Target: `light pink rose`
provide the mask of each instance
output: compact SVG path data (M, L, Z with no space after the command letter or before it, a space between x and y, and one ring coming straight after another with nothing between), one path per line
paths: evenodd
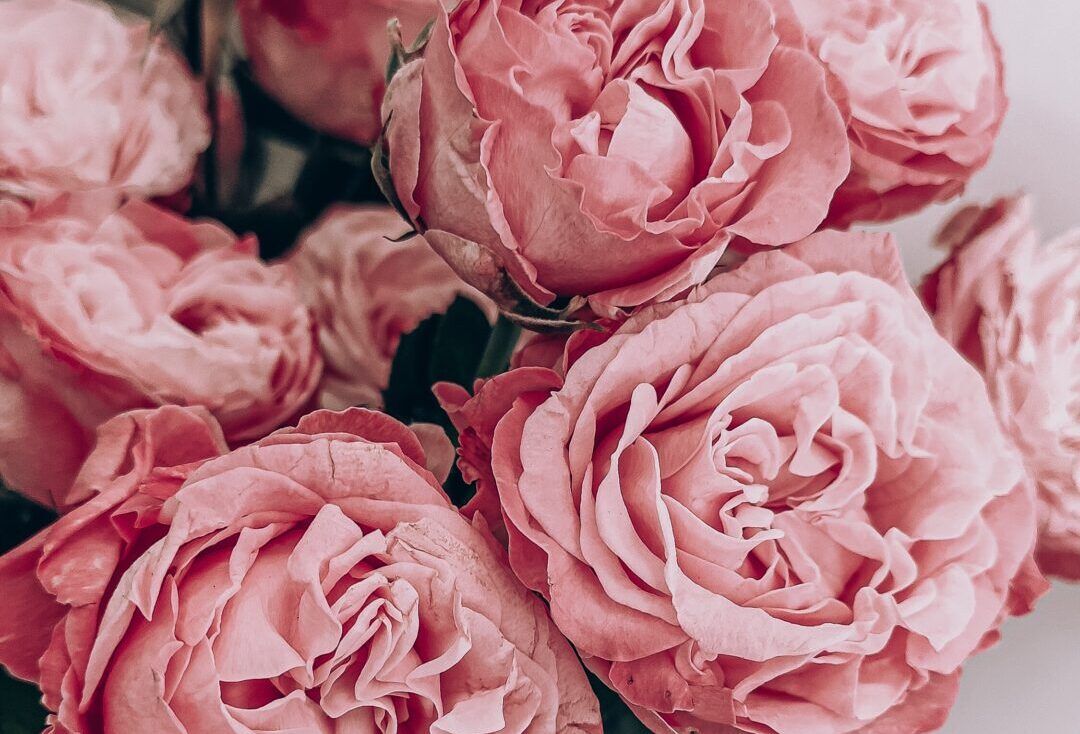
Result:
M257 81L296 116L317 129L366 145L378 138L381 127L379 110L383 95L390 48L387 24L394 17L401 22L403 37L412 39L437 12L437 0L238 0L237 6L247 52Z
M961 667L968 657L994 641L1004 615L1027 610L1046 585L1030 560L1035 538L1035 506L1018 457L997 427L981 379L936 332L904 278L893 242L886 235L829 233L780 250L757 254L735 271L717 276L682 302L645 308L599 344L582 352L567 349L565 369L520 368L480 384L476 396L442 385L439 394L456 419L468 414L473 435L462 434L462 463L483 461L503 507L512 567L522 581L549 600L553 618L592 669L615 689L655 733L914 734L939 728L953 700Z
M667 2L620 0L605 6L573 3L465 0L440 17L422 58L405 65L391 81L384 107L389 166L400 202L427 239L465 279L510 308L522 300L515 288L544 304L559 296L589 295L599 305L628 306L672 298L708 276L733 235L771 246L795 242L815 230L825 217L834 191L849 172L849 156L842 114L828 94L823 69L808 53L788 45L767 0Z
M316 387L322 369L311 319L286 268L261 263L253 238L240 239L214 222L193 223L144 202L132 201L116 212L60 207L21 226L0 229L0 405L0 473L10 486L45 504L58 504L92 442L95 427L123 410L167 404L206 406L221 423L230 442L254 439L290 421L304 406Z
M983 372L1001 423L1021 451L1039 491L1042 527L1037 559L1045 572L1080 581L1080 229L1041 247L1031 221L1031 202L1025 197L1002 199L987 207L969 207L960 211L941 232L940 244L951 251L950 257L926 280L922 291L940 332Z
M850 112L851 174L834 199L829 224L846 225L856 221L890 220L961 193L971 176L987 162L1007 108L1001 53L990 27L988 10L979 0L780 0L792 7L805 29L810 46L833 76Z
M354 405L380 407L400 338L432 315L444 312L459 294L470 297L494 316L493 304L463 282L419 236L398 243L390 240L409 230L392 208L377 206L341 206L331 210L304 235L288 261L296 275L303 296L319 326L319 339L325 365L319 400L322 407L338 409Z
M479 522L471 524L453 507L427 469L421 444L408 429L385 415L359 409L339 414L322 411L305 417L300 424L225 455L209 418L186 409L170 407L120 416L106 429L82 476L98 489L86 502L0 561L0 593L12 603L0 606L0 659L14 674L40 684L55 734L162 734L352 732L412 734L600 734L599 708L573 650L554 628L542 603L512 578L502 551Z
M181 59L161 37L151 37L148 22L120 20L106 4L79 0L7 0L0 3L0 58L5 59L0 104L0 199L5 195L31 200L48 199L65 192L108 189L143 198L171 194L191 183L198 155L207 147L211 136L202 90Z

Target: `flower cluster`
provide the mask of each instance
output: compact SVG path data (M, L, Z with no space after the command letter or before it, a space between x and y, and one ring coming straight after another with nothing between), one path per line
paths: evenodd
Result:
M886 222L957 195L988 158L1006 109L1001 55L981 0L604 0L379 0L168 2L144 18L95 0L0 1L0 506L48 519L0 541L0 665L40 694L42 724L51 734L359 732L373 734L709 734L923 734L944 725L967 660L997 641L1006 618L1033 610L1050 574L1080 580L1080 236L1040 245L1025 197L960 210L939 235L948 256L915 293L891 234L847 230L856 221Z

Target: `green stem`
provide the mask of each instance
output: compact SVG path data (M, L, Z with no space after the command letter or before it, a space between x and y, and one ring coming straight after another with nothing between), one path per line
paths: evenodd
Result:
M205 73L203 61L203 41L202 0L188 0L184 7L185 16L184 20L185 26L184 53L193 74L197 77Z
M509 366L512 353L519 339L521 330L519 326L500 314L488 340L484 353L477 368L476 378L488 378L505 372Z

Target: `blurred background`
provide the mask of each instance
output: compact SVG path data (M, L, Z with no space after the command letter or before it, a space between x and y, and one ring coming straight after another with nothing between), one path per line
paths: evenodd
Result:
M1036 220L1044 236L1051 237L1080 225L1080 36L1080 4L1066 0L986 0L993 14L994 28L1003 46L1011 108L990 163L971 183L963 202L984 202L999 195L1024 190L1035 196ZM1000 645L975 658L966 668L957 705L941 734L1074 734L1080 731L1080 587L1058 583L1041 602L1036 614L1007 622ZM941 260L941 254L930 245L937 227L959 204L953 201L887 227L898 236L909 274L915 280Z

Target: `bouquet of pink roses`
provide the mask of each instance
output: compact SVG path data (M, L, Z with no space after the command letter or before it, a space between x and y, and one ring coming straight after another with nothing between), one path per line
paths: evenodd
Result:
M272 0L0 0L0 599L0 732L68 734L922 734L944 725L966 661L995 642L1005 618L1031 611L1051 575L1080 580L1080 234L1041 244L1024 196L960 210L940 231L946 261L913 290L893 239L878 225L956 196L988 159L1007 107L1001 56L982 0Z

